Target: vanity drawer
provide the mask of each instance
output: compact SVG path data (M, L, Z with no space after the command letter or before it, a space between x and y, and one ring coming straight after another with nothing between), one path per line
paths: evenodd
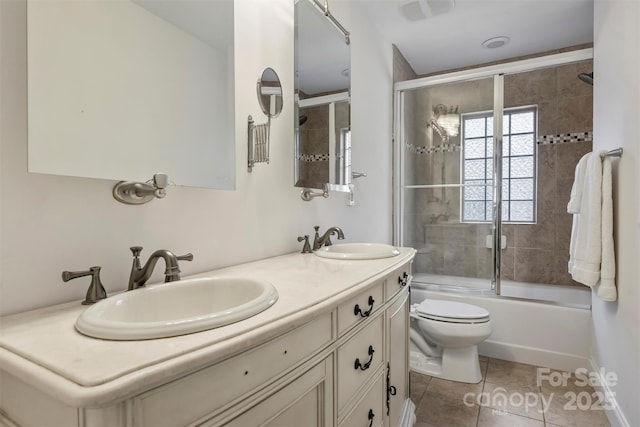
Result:
M337 351L337 369L338 413L342 411L360 388L370 379L383 363L384 354L383 341L383 316L379 315L371 320L369 325L348 341L339 347Z
M411 277L411 263L405 265L391 274L386 278L386 300L389 300L402 289L409 286Z
M365 320L379 308L384 304L383 289L383 285L384 281L380 281L373 286L354 297L348 301L342 304L338 308L338 334L339 336L355 325Z
M375 427L382 426L386 415L384 397L385 399L385 390L384 377L381 373L359 402L355 405L353 409L339 424L340 427Z
M327 313L297 329L245 353L231 358L164 386L159 387L135 398L134 402L136 414L141 426L155 427L185 425L201 419L260 386L267 385L271 379L289 370L297 364L332 342L332 313Z

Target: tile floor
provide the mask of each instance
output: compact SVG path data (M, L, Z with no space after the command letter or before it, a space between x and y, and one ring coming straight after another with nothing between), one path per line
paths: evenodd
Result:
M411 398L416 405L417 422L414 427L611 427L603 410L598 408L597 395L592 387L584 385L575 377L568 378L565 384L561 384L559 371L550 371L551 378L559 380L554 383L544 379L538 384L537 366L528 365L490 358L480 357L483 373L483 381L477 384L467 384L444 380L412 372L410 376L410 388Z

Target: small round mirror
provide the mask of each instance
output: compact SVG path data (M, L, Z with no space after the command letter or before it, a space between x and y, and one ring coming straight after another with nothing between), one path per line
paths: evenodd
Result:
M275 71L271 68L266 68L263 72L261 77L258 81L257 88L258 98L262 111L271 118L274 118L278 116L282 110L283 103L282 88L279 78Z

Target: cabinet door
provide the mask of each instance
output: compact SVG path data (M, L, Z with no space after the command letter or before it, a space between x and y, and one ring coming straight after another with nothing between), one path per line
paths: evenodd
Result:
M387 387L387 404L390 426L393 427L399 426L401 422L405 400L409 397L408 382L409 373L408 358L409 304L408 292L405 289L403 296L387 309L387 333L388 353L387 376L388 380Z
M334 425L333 414L333 366L332 357L330 356L304 373L270 396L254 405L229 422L224 426L233 427L261 426L278 427L304 426L309 427L326 427Z

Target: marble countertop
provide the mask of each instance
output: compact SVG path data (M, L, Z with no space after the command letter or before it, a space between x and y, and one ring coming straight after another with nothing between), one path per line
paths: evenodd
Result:
M0 318L0 368L44 392L54 396L70 406L79 407L101 406L129 397L139 391L167 382L289 331L328 311L357 292L413 258L416 250L403 247L397 257L376 260L352 261L326 259L308 254L294 253L194 275L189 277L245 277L270 281L279 292L279 299L272 307L246 320L207 331L167 338L137 341L113 341L91 338L76 332L74 325L77 317L86 307L74 302L7 316Z

